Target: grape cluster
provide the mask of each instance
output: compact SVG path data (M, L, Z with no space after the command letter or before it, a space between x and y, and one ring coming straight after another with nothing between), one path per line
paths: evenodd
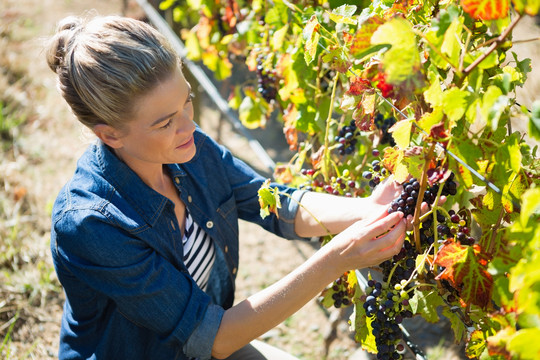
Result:
M392 201L388 210L388 214L397 211L403 212L405 216L410 215L414 215L414 211L416 206L420 188L420 182L414 178L402 184L403 190L399 197ZM442 196L455 195L457 192L457 184L454 180L454 174L451 173L443 186L441 193ZM439 184L435 183L435 184L427 186L423 196L423 201L431 205L435 200L440 188Z
M408 281L411 277L414 271L416 264L415 260L418 254L413 244L409 241L404 241L403 245L399 253L395 255L390 259L383 262L378 266L382 269L383 277L383 281L386 282L390 281L393 285L401 283L402 279Z
M439 213L437 215L437 219L438 223L437 228L438 235L442 238L454 238L458 241L463 245L473 245L475 242L475 238L470 235L470 227L466 218L459 215L453 210L449 210L448 214L450 215L450 222L448 222L445 216ZM428 218L423 224L423 226L430 227L433 225L431 218Z
M339 308L343 306L348 306L352 304L351 300L354 294L351 293L349 289L348 276L349 272L345 272L342 276L335 280L331 287L332 291L332 298L334 302L334 307Z
M413 316L412 312L406 308L409 306L408 296L408 291L402 290L400 286L392 287L370 279L368 283L365 300L363 306L367 317L371 318L372 334L375 338L377 349L377 359L385 360L396 359L401 359L404 347L401 341L403 337L402 331L399 325L404 318L408 318Z
M264 57L260 56L257 59L257 69L258 87L258 91L267 102L269 102L275 99L277 94L277 90L275 86L276 80L274 71L269 72L265 68L262 63Z
M381 164L380 160L376 159L371 162L371 170L367 170L362 173L362 177L367 180L369 180L369 186L374 189L382 180L387 175L387 171ZM380 152L376 149L374 149L372 154L377 154Z
M392 116L385 119L381 113L378 113L375 117L374 123L377 128L381 131L380 142L382 144L388 144L391 146L395 146L395 142L392 136L388 131L390 127L391 127L396 123L396 119Z
M339 155L348 155L354 153L356 148L357 138L356 138L359 133L357 130L356 122L353 119L348 125L344 126L338 131L338 135L336 135L334 140L339 144L337 148Z
M310 191L326 192L335 195L341 195L347 197L352 197L354 192L357 190L357 185L355 180L350 177L350 172L346 169L341 176L332 176L328 182L326 182L320 177L316 175L316 171L313 169L302 169L301 174L307 177L307 182L298 186L301 188Z
M404 183L402 192L398 198L391 202L390 207L388 210L388 213L392 213L398 211L403 212L405 216L414 214L414 212L418 197L420 188L420 182L414 178L409 181ZM428 189L424 194L424 198L429 204L429 200L425 197L431 197L431 193Z

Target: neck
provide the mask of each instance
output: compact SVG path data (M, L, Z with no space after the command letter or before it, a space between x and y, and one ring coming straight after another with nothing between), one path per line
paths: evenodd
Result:
M132 161L125 161L128 159L124 159L118 151L114 150L115 153L120 160L121 160L132 170L140 177L143 182L153 189L163 194L169 186L170 181L170 177L165 167L165 165L156 163L144 163L131 160Z

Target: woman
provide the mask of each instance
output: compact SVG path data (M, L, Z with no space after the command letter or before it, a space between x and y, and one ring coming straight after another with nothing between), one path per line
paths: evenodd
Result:
M276 184L284 194L279 215L260 219L257 191L265 180L202 132L193 122L192 92L182 73L179 58L164 38L150 26L137 20L114 17L95 17L87 22L74 17L64 19L48 47L47 58L50 68L57 74L60 91L78 119L95 133L98 139L80 158L74 176L62 189L55 203L52 216L51 250L57 274L66 293L59 353L61 359L87 358L106 359L170 359L243 357L251 349L250 342L293 314L345 271L378 264L398 252L404 240L406 221L401 213L386 214L387 205L399 192L398 186L389 182L383 185L369 198L353 199L301 191ZM337 236L299 267L278 282L233 306L234 282L238 266L238 217L253 222L282 237L293 239L324 235L325 231L310 212Z

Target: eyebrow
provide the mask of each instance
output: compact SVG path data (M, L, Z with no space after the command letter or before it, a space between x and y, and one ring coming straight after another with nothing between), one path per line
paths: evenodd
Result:
M176 111L174 112L159 118L154 121L150 126L151 127L152 127L158 124L175 115L178 111Z
M178 111L176 111L174 112L169 114L161 117L155 120L150 126L151 127L152 127L158 124L175 115ZM186 104L192 93L192 88L190 84L188 82L188 96L186 100Z

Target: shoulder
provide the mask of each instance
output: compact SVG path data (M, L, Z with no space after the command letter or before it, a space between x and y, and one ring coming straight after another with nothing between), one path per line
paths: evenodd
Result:
M68 231L87 226L91 219L98 220L102 223L124 228L129 231L140 227L143 220L123 196L118 193L117 188L103 173L100 167L97 146L92 144L78 161L76 170L69 182L62 187L55 201L52 211L52 223L59 230Z

